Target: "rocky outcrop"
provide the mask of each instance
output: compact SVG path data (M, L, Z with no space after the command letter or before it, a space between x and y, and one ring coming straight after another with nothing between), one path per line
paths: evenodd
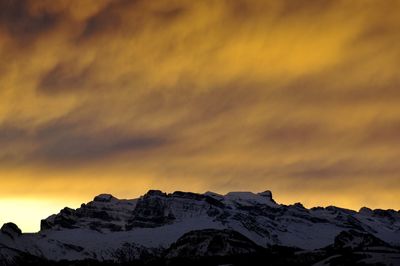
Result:
M130 219L128 225L125 227L129 230L136 227L156 227L171 223L176 219L174 215L170 210L168 196L160 191L150 191L141 198L140 198L133 212L132 218Z
M120 200L109 194L100 194L94 198L94 200L86 204L82 204L81 207L75 210L70 208L64 208L59 214L51 216L41 221L41 231L52 230L58 230L82 228L88 228L92 230L103 231L121 231L125 230L125 227L131 217L136 205L136 200Z
M369 233L364 232L355 230L351 230L347 231L344 231L339 234L335 238L333 246L336 249L361 249L369 247L389 247L390 245L382 240Z
M204 257L236 255L254 253L263 250L262 248L246 237L236 231L230 230L205 229L205 230L192 231L184 235L171 245L167 252L166 258L174 258L178 257L183 258Z
M2 234L4 234L11 238L12 239L14 239L22 235L22 232L16 224L12 223L7 223L3 225L0 230Z

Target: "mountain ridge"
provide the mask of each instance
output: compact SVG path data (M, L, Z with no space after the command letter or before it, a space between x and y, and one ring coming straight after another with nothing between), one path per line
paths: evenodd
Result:
M300 202L290 205L279 204L273 198L270 190L258 193L246 192L232 192L222 195L213 192L199 193L176 191L172 193L166 193L159 190L150 190L138 199L119 199L109 194L98 194L92 201L82 204L80 208L72 209L67 207L41 221L41 229L38 233L24 234L14 224L4 224L0 232L0 247L16 251L11 253L17 257L25 254L51 261L74 261L93 260L101 262L107 261L122 262L128 258L141 261L147 258L166 258L171 259L193 253L198 257L222 255L231 256L252 253L258 253L260 249L271 250L272 247L281 247L308 252L324 249L332 250L352 248L369 248L371 243L397 255L397 249L400 245L400 211L362 208L358 211L332 206L306 209ZM196 246L185 246L191 243L186 239L192 239Z

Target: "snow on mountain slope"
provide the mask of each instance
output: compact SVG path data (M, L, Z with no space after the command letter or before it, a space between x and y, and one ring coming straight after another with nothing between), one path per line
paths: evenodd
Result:
M272 198L272 194L270 191L266 191L261 193L255 194L251 192L230 192L225 195L223 200L225 203L230 202L234 204L240 203L238 204L244 205L251 206L259 204L267 205L267 206L275 208L279 207L279 206Z
M331 206L326 208L317 207L308 210L298 203L289 206L277 204L273 199L270 190L257 194L249 192L231 192L225 195L221 195L211 192L200 194L179 191L169 194L155 190L151 190L142 197L130 200L120 200L108 194L101 194L88 203L75 210L66 208L42 221L40 233L34 234L21 234L16 226L9 224L4 225L0 234L0 245L12 249L53 260L79 260L89 258L99 260L116 260L121 254L121 250L130 249L136 258L140 258L143 254L154 253L165 250L185 234L192 231L208 229L236 231L256 244L263 247L278 245L308 249L316 249L331 245L340 233L351 229L367 233L393 245L400 245L400 213L392 210L372 210L364 208L358 212Z

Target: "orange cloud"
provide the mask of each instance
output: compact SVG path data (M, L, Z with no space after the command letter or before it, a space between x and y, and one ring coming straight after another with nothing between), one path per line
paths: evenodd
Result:
M76 201L84 201L101 192L109 192L121 197L138 196L149 188L202 191L257 190L272 189L281 202L303 201L307 206L335 204L355 208L364 206L399 209L400 201L394 196L400 192L399 169L396 162L400 152L398 139L400 52L398 48L400 21L397 12L399 5L398 1L261 1L128 1L124 0L40 1L17 0L0 2L0 174L2 198L65 198L68 204L70 195Z

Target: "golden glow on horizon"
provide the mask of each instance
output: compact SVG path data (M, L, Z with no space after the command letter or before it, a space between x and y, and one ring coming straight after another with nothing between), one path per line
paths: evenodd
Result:
M374 208L400 208L400 174L400 51L397 47L400 39L399 1L358 0L238 1L188 1L60 0L22 1L0 1L0 42L0 200L1 222L10 216L26 230L33 230L39 221L33 217L28 221L20 215L27 207L39 214L46 214L46 201L69 206L93 198L96 194L107 192L123 198L135 198L150 189L227 192L234 190L271 190L280 203L302 202L308 207L332 204L355 209L365 205ZM43 203L22 205L18 201L25 199L35 199Z
M3 199L0 199L0 224L11 222L16 223L20 229L24 232L37 232L39 229L41 220L46 218L51 215L57 213L65 207L65 202L46 199L39 200L32 198L7 198ZM70 199L68 204L72 207L77 208L81 204Z

